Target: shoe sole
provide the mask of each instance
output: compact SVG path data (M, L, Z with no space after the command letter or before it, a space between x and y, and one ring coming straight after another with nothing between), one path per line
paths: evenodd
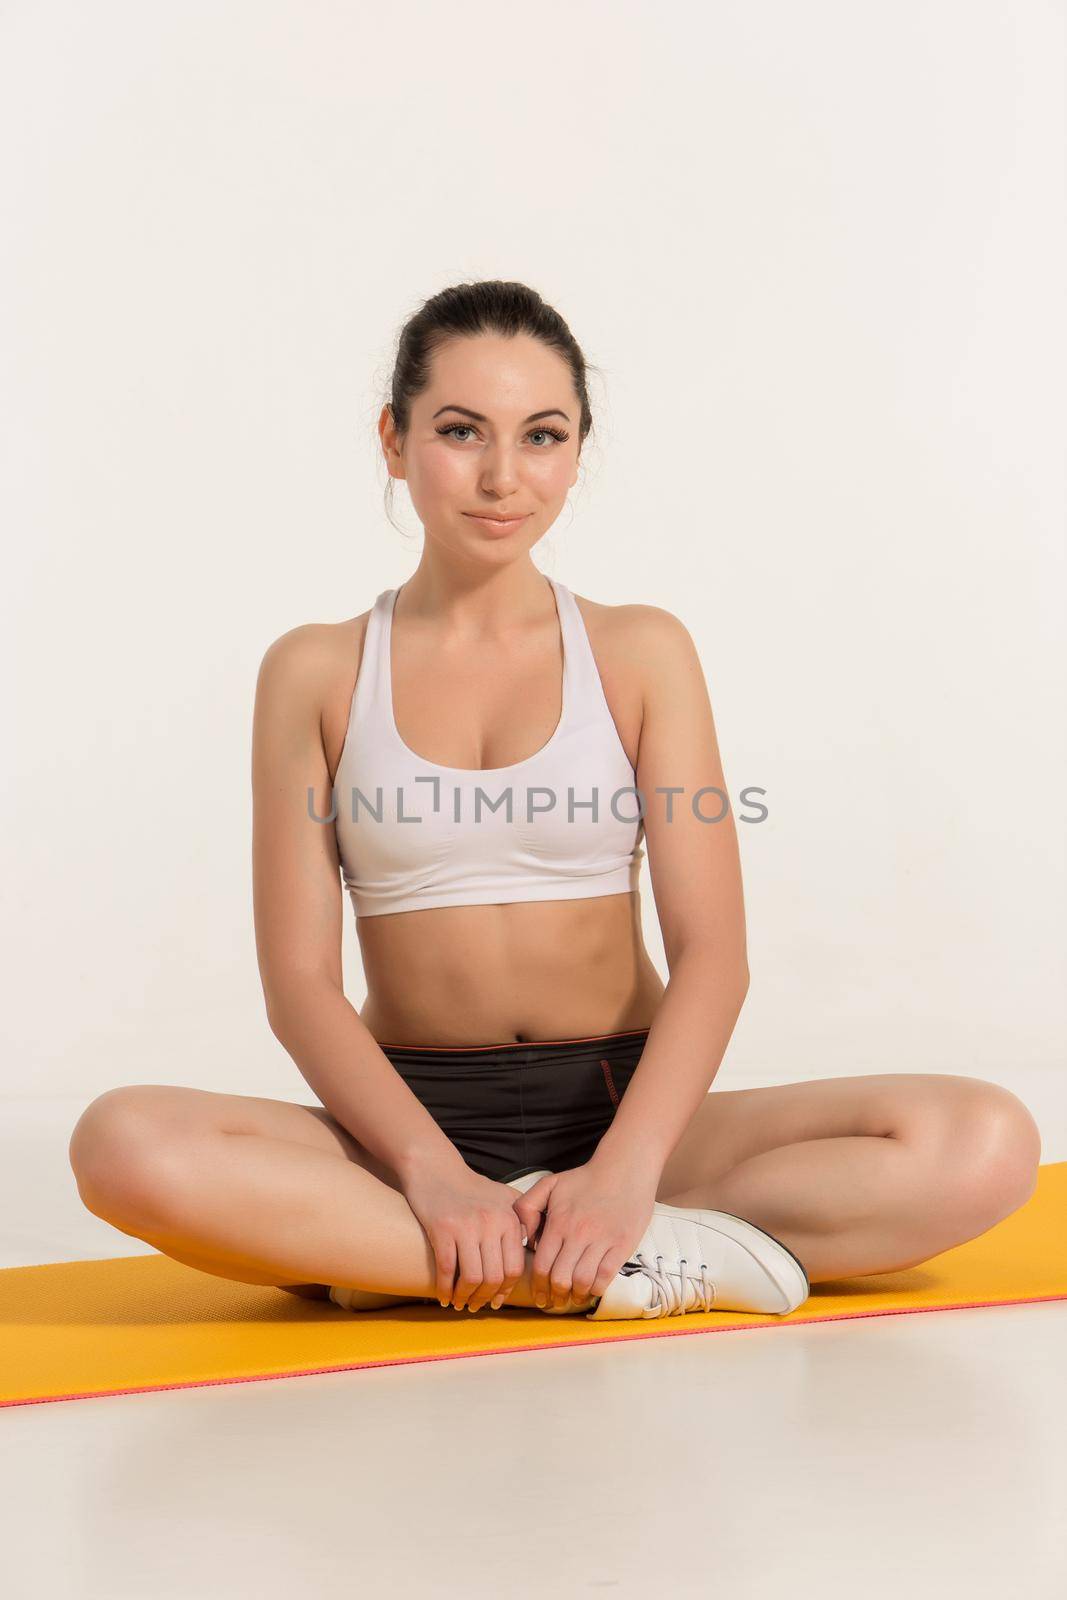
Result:
M810 1284L804 1267L792 1251L781 1241L747 1219L717 1210L676 1208L672 1207L688 1219L724 1232L750 1251L762 1266L761 1253L755 1247L754 1235L770 1244L777 1255L786 1276L795 1282L798 1289L802 1286L803 1293L786 1311L772 1314L787 1315L810 1296ZM726 1216L737 1225L732 1231L722 1228L718 1220ZM775 1279L780 1292L787 1293Z

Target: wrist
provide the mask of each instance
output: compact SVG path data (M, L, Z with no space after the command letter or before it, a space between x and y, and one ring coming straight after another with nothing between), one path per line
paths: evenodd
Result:
M638 1141L627 1140L618 1136L617 1130L609 1127L588 1164L596 1170L610 1174L624 1174L629 1182L651 1188L653 1193L658 1186L666 1158L653 1148Z
M431 1143L409 1146L394 1156L393 1167L402 1187L406 1187L414 1178L433 1173L457 1173L470 1170L453 1143L446 1139Z

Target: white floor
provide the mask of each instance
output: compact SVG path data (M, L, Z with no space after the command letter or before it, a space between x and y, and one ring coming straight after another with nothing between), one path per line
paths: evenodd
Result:
M1067 1301L740 1333L603 1345L3 1409L0 1459L5 1593L82 1600L273 1600L306 1583L319 1596L634 1596L838 1597L993 1600L1062 1600L1067 1593ZM0 1101L0 1266L142 1253L134 1241L84 1211L65 1159L78 1102ZM1011 1080L1042 1126L1044 1162L1067 1160L1067 1090L1051 1071ZM786 1081L778 1077L731 1079L731 1087Z

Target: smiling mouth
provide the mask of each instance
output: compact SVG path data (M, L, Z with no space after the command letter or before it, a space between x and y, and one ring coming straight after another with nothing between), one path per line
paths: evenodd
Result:
M520 520L527 514L516 514L512 516L502 517L481 513L463 513L478 519L502 523Z

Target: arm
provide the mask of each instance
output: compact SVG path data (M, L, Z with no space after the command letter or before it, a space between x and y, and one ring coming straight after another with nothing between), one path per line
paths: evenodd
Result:
M458 1151L397 1072L343 993L341 953L343 896L334 826L309 816L308 788L315 816L326 817L331 811L331 783L321 732L320 709L332 659L322 628L309 624L292 630L271 644L261 664L256 689L252 748L254 917L258 960L269 1025L323 1105L353 1137L404 1181L414 1169L465 1167Z
M743 894L737 836L732 810L719 822L699 820L720 816L726 791L709 698L696 648L684 624L663 609L636 606L634 654L648 664L636 779L646 809L645 830L651 879L670 975L638 1066L612 1123L593 1157L596 1167L617 1168L655 1184L669 1156L716 1075L745 998L749 983ZM682 789L681 794L656 793L667 786Z

